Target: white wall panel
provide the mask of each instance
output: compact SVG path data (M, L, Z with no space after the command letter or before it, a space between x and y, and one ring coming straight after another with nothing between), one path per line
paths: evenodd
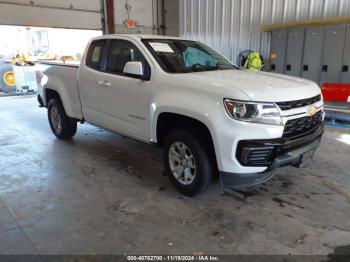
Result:
M169 35L175 36L179 36L179 5L178 0L168 0L164 2L164 7L166 11L166 17L165 15L166 21L165 20L166 25L166 34Z
M41 0L35 0L31 1L27 0L16 0L6 1L0 0L0 24L11 25L20 25L37 26L86 29L94 29L101 30L102 26L101 21L101 13L100 0L53 0L49 1Z
M179 35L179 5L178 0L166 0L163 2L162 0L114 0L115 12L115 24L117 33L132 33L155 34L163 34L163 29L162 25L164 21L166 25L165 34L177 36ZM126 23L127 19L136 19L136 28L127 28ZM164 2L165 18L163 21L163 15L162 6ZM199 23L196 22L196 32L198 29ZM193 11L197 13L197 9Z
M152 5L152 0L127 0L129 1L121 0L115 0L115 21L117 25L123 25L128 18L136 19L139 25L146 27L152 28L153 24L153 19L152 15L154 11L153 12ZM127 3L130 7L129 11L128 12L125 6Z
M325 18L350 15L350 0L180 0L180 36L190 39L199 40L204 42L210 46L217 49L234 63L240 51L248 49L257 50L261 52L264 57L268 57L270 46L270 33L264 33L260 32L260 26L264 24L284 23L290 21Z
M339 3L338 10L339 8L338 12L340 16L344 16L349 15L350 5L350 1L348 0L340 0Z

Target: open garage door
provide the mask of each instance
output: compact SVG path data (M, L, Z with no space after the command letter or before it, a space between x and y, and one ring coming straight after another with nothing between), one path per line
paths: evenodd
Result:
M102 29L101 16L101 0L53 0L49 1L45 0L18 0L4 1L0 0L0 24L13 25L38 26L80 29L89 29L100 30Z

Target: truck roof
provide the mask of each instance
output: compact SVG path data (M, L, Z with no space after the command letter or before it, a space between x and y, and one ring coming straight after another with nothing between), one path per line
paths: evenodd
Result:
M101 39L118 37L123 36L121 37L126 37L131 38L136 40L143 39L183 39L178 37L172 36L157 35L143 34L110 34L108 35L104 35L99 37L93 38L96 39Z

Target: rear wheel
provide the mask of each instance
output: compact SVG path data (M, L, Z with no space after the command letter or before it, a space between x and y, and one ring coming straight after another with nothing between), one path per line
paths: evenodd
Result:
M67 116L60 100L56 99L51 99L48 104L48 117L50 126L52 131L55 135L58 138L63 140L72 138L76 133L77 129L77 122L73 119Z
M165 168L170 180L177 190L184 195L192 197L207 190L212 181L213 171L213 164L209 153L204 145L206 141L202 141L195 136L191 130L181 129L177 129L170 132L166 137L164 143L164 156Z
M4 65L0 66L0 91L2 91L8 93L15 92L16 90L16 85L15 78L12 65L8 64L2 64Z

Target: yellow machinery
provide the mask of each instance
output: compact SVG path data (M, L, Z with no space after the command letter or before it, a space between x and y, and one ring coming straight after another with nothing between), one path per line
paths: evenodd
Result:
M3 80L6 85L13 87L15 86L15 79L13 71L6 71L3 75Z
M6 62L0 65L0 91L7 92L14 92L16 89L15 77L14 75L13 68L11 64Z
M9 60L4 59L0 60L0 91L7 93L12 93L16 91L16 80L14 71L12 66L33 66L37 61L42 60L52 60L56 58L55 55L48 54L49 47L47 31L45 30L27 30L27 34L28 54L23 53L19 53L15 54L13 58Z
M56 40L60 41L66 37L66 33L60 32L58 34L51 29L43 28L29 28L24 28L18 29L14 39L10 38L11 39L2 38L0 41L0 52L3 56L0 55L0 91L8 93L19 93L23 92L29 88L31 90L34 85L32 79L34 68L30 66L35 65L38 61L43 60L76 61L80 58L78 54L77 57L71 56L74 51L68 51L67 55L59 57L51 53L59 50ZM60 52L66 52L66 49L61 49L64 51L57 51Z

